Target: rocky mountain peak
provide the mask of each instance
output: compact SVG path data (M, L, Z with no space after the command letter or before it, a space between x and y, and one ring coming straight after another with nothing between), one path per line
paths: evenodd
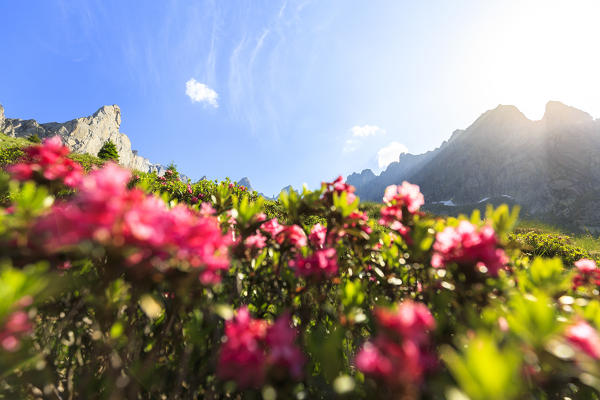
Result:
M558 101L549 101L546 105L544 115L542 119L545 123L547 127L557 127L582 123L594 121L590 114L573 107L564 104Z
M131 142L127 135L120 132L121 116L121 111L118 105L107 105L100 107L93 115L75 119L62 123L53 122L41 124L34 120L24 120L16 118L5 118L4 109L0 104L0 131L7 135L14 137L28 137L35 134L42 139L58 135L67 146L74 152L78 153L96 155L102 146L109 140L115 143L119 156L119 163L126 167L144 172L157 172L161 175L167 169L163 166L152 163L147 159L138 155L131 147Z
M121 121L121 111L119 105L104 105L97 110L91 117L105 119L113 122L116 126L120 127Z
M244 177L237 181L237 184L241 186L245 186L248 190L253 190L251 183L248 177Z

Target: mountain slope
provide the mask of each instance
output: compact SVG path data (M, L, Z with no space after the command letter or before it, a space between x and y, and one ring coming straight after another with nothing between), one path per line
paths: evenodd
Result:
M357 186L357 193L363 199L379 201L387 185L407 180L420 186L429 205L451 200L456 205L477 204L484 198L496 198L507 195L526 208L531 215L541 219L564 224L568 223L593 229L600 229L600 213L595 204L600 198L600 121L592 119L589 114L558 102L548 102L543 118L538 121L530 121L516 107L502 105L483 114L467 129L455 132L450 139L434 151L419 155L401 155L399 162L391 164L381 175L368 179L370 173L353 174L348 177L348 182Z

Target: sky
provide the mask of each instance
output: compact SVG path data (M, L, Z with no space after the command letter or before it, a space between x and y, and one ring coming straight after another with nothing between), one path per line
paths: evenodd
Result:
M121 132L127 134L140 154L159 164L176 163L178 169L195 180L205 176L212 179L249 177L254 189L273 195L286 185L317 187L321 181L369 168L378 173L403 152L420 153L436 148L457 129L466 129L480 114L501 104L514 104L531 119L541 119L547 100L558 100L600 117L599 1L509 0L505 1L287 0L178 0L137 2L122 0L37 0L0 2L2 61L0 65L0 101L8 117L62 122L91 114L103 105L118 104L122 112Z

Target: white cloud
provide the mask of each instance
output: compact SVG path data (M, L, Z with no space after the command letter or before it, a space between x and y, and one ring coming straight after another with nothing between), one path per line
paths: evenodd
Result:
M373 125L368 125L358 126L358 125L353 127L349 130L352 132L353 137L364 137L373 136L379 133L385 134L385 130L384 130L377 126Z
M194 102L202 102L216 108L219 106L217 100L218 96L217 92L202 83L198 82L193 78L192 78L186 82L186 95Z
M390 163L398 161L400 154L409 152L406 146L398 142L393 141L389 145L382 148L377 152L378 164L381 169L387 167Z

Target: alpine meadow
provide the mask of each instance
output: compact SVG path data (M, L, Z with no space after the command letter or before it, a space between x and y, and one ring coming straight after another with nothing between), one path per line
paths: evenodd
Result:
M590 0L461 1L457 2L268 0L229 2L204 0L160 2L35 0L0 4L4 59L0 66L0 399L167 399L298 400L321 399L459 400L600 400L600 118L600 57L598 51L600 3Z

